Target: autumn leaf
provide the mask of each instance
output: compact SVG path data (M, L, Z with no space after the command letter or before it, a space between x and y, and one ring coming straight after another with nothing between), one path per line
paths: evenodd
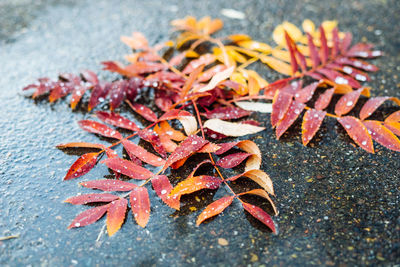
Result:
M304 146L306 146L312 139L315 135L319 129L326 115L326 112L324 111L313 109L309 109L311 110L307 110L303 118L302 129L302 141Z
M367 129L360 120L354 117L350 116L344 116L346 117L341 117L337 119L340 124L342 125L349 135L359 146L365 150L370 153L374 153L374 150L371 136L368 131Z
M274 195L274 191L272 181L268 175L264 172L260 170L254 169L253 170L245 171L245 172L227 179L226 180L230 181L234 181L242 177L246 177L252 180L258 184L266 190L269 194Z
M240 152L238 153L236 153L228 155L222 158L216 162L217 165L223 168L232 168L237 166L250 156L252 155L250 153L246 153Z
M132 212L135 219L139 226L143 227L143 228L147 225L150 215L150 202L148 192L146 188L142 187L136 187L130 194L130 200Z
M111 236L115 234L121 227L124 221L127 208L128 201L123 198L121 198L112 202L111 202L107 212L107 218L106 222L108 235Z
M222 181L220 178L212 176L202 175L200 176L196 176L190 177L183 181L179 183L174 187L170 193L171 198L172 197L181 195L188 194L198 191L202 189L217 189L220 185Z
M98 134L106 137L118 139L122 139L123 138L121 134L117 131L109 127L108 126L95 121L89 120L82 120L78 122L79 125L82 129L91 133Z
M86 226L91 224L99 220L107 211L109 207L109 204L105 205L104 205L92 208L84 211L76 216L76 217L71 223L68 227L68 229L73 228Z
M90 203L103 202L110 202L118 198L119 197L108 193L99 193L97 194L86 194L68 198L63 202L66 202L75 205L81 205Z
M268 201L271 205L274 211L274 215L277 215L278 213L277 209L271 198L269 196L267 192L261 189L254 189L249 191L238 194L241 195L247 195L245 194L255 195L259 196L268 200Z
M133 131L139 131L140 129L135 123L124 117L118 114L111 112L97 111L96 114L97 117L104 122L120 128L122 128Z
M60 149L73 148L87 148L100 149L104 149L105 146L101 144L90 143L86 142L72 142L70 143L60 144L56 146L56 147Z
M68 180L80 177L84 175L90 171L95 165L96 164L99 153L86 153L77 159L70 168L64 178L64 180Z
M117 172L125 175L133 179L145 180L153 176L153 173L150 171L130 161L122 159L117 157L118 158L112 158L106 159L101 162L102 163L106 164L109 168Z
M165 160L149 152L145 149L128 140L123 140L122 143L124 147L128 152L128 153L133 155L142 161L143 161L153 166L162 166L165 164Z
M151 179L151 181L154 189L157 195L160 197L162 201L172 208L178 210L180 209L180 196L170 196L170 193L173 187L170 182L167 176L163 175L158 175Z
M79 184L83 186L83 187L105 191L130 191L137 187L136 185L128 182L117 180L105 179L103 180L97 180L82 182Z
M265 129L264 127L260 127L248 124L238 123L225 121L218 119L210 119L205 122L203 126L211 130L224 135L229 136L233 136L235 137L242 136L259 132Z
M265 211L258 207L254 205L244 202L242 202L243 208L248 212L254 217L260 221L264 224L270 229L272 230L272 232L276 234L276 230L275 225L271 217Z
M223 212L232 202L235 197L233 196L227 196L222 198L221 198L208 205L204 211L200 214L196 222L197 227L200 224L204 221Z
M381 122L372 120L367 120L369 121L364 121L363 123L370 133L372 138L377 142L382 145L392 150L400 152L400 142L396 135L391 132L388 128L384 126Z

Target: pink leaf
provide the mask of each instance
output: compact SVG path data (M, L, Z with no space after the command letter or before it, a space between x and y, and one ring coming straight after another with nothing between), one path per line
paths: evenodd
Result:
M101 190L104 191L130 191L137 187L136 185L128 182L117 180L105 179L103 180L97 180L82 182L79 184L81 185L88 188Z
M91 133L98 134L106 137L118 139L122 139L123 138L121 134L117 131L109 127L108 126L98 122L90 120L82 120L78 122L79 125L82 129Z

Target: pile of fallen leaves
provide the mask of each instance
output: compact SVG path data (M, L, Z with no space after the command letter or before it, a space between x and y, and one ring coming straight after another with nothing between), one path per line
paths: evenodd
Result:
M77 122L83 130L112 140L112 145L83 142L74 142L58 145L59 149L86 148L96 151L81 155L71 166L63 180L70 180L86 175L99 161L114 172L114 178L79 182L83 187L103 191L99 193L83 194L69 198L65 201L74 205L91 205L92 207L79 214L72 222L68 228L81 227L95 222L107 213L106 227L110 236L119 230L123 223L128 209L128 201L134 218L140 226L145 227L150 219L150 202L148 190L152 187L161 200L173 209L179 210L181 196L205 189L214 191L224 186L230 194L216 200L207 206L198 216L197 225L222 212L236 199L246 211L275 232L276 228L270 214L277 215L277 210L271 198L275 194L270 176L260 169L262 157L257 144L250 140L237 141L231 138L250 135L265 130L259 122L246 118L253 112L271 113L271 123L278 139L302 116L302 141L305 146L311 141L327 117L337 120L357 145L369 152L374 153L373 140L394 151L400 151L400 111L394 112L383 121L367 120L387 99L399 104L400 100L392 97L370 97L370 88L362 87L361 83L369 80L368 72L378 71L377 67L362 60L380 56L382 52L374 50L372 45L360 43L352 45L352 34L338 31L336 21L326 21L317 29L311 20L305 20L302 26L304 33L289 21L277 26L272 35L276 46L253 40L248 35L236 34L214 39L212 34L223 28L222 20L205 17L198 21L193 16L171 22L174 29L179 32L175 40L151 46L148 41L141 33L135 32L130 36L124 36L120 39L134 51L126 57L128 65L113 61L102 62L104 69L121 74L121 78L113 82L101 81L94 72L87 70L77 75L69 73L60 75L57 82L45 77L23 89L34 89L33 98L48 94L50 103L69 95L71 108L87 105L88 111L109 105L111 111L95 110L96 120L84 120ZM255 62L260 62L288 77L269 83L250 67ZM171 169L186 168L188 159L197 154L207 155L196 166L184 180L179 182L171 174ZM123 102L147 122L147 127L139 127L134 121L117 113ZM232 181L241 182L240 178L252 179L259 187L243 192L234 191L230 185ZM243 200L244 195L256 195L268 201L270 208L269 212ZM139 102L144 92L153 97L151 108ZM203 176L196 173L202 165L211 165L211 173ZM353 110L360 98L367 98L357 117ZM132 142L133 137L142 139L148 148ZM115 150L121 146L126 153L124 157ZM81 101L85 94L86 101Z

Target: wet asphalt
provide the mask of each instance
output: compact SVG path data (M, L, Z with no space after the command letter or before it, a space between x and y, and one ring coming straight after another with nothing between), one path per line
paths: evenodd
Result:
M119 264L137 266L184 266L188 265L211 266L296 266L300 265L333 266L393 266L400 263L400 153L392 152L378 145L375 154L370 154L354 146L341 127L333 120L327 120L317 136L308 147L302 147L300 137L300 123L296 124L281 140L277 141L269 124L269 115L252 115L268 128L262 133L251 137L260 147L263 154L262 168L273 178L276 194L275 200L280 214L274 218L279 227L279 235L273 235L264 227L242 211L239 203L235 203L220 216L197 228L194 223L199 211L212 200L213 194L205 192L184 199L184 206L181 212L175 212L167 207L151 191L152 213L148 227L141 229L129 214L121 230L114 237L103 236L95 242L105 220L80 229L66 230L69 223L83 208L64 204L63 200L72 195L91 192L78 186L76 181L63 182L62 177L77 156L58 151L54 146L69 141L99 141L96 137L80 130L75 121L92 116L82 111L70 112L65 100L50 104L45 101L33 101L20 91L23 86L42 76L56 77L59 72L76 72L88 68L100 73L102 78L112 80L115 76L102 71L99 62L111 59L121 60L129 51L119 40L119 36L135 31L143 31L152 43L169 39L170 33L169 21L189 15L220 17L226 22L222 34L244 32L256 39L271 43L271 33L274 27L286 19L298 25L307 17L318 23L327 19L338 19L341 31L352 31L355 40L372 42L385 52L385 56L374 61L381 69L368 84L373 88L372 95L387 95L400 97L400 36L400 2L395 0L355 1L261 1L123 1L58 1L2 0L0 6L0 236L19 235L14 239L0 241L0 266L99 266ZM81 180L98 179L110 174L104 166L98 166ZM220 15L223 8L239 10L245 14L245 19L233 19ZM258 69L269 82L281 77L277 74L260 65ZM388 104L382 108L379 117L396 110ZM236 186L251 187L249 183ZM223 189L215 197L224 195ZM184 172L176 175L184 177Z

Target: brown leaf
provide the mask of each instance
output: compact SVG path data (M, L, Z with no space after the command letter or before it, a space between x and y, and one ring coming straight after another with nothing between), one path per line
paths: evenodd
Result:
M236 196L227 196L219 199L208 205L205 209L199 216L196 222L196 225L199 225L204 221L223 212L232 202L235 197Z
M249 178L258 184L268 192L269 194L274 195L274 191L272 181L268 175L264 172L260 170L256 169L254 169L245 172L241 174L225 179L228 181L234 181L241 177L245 177Z

